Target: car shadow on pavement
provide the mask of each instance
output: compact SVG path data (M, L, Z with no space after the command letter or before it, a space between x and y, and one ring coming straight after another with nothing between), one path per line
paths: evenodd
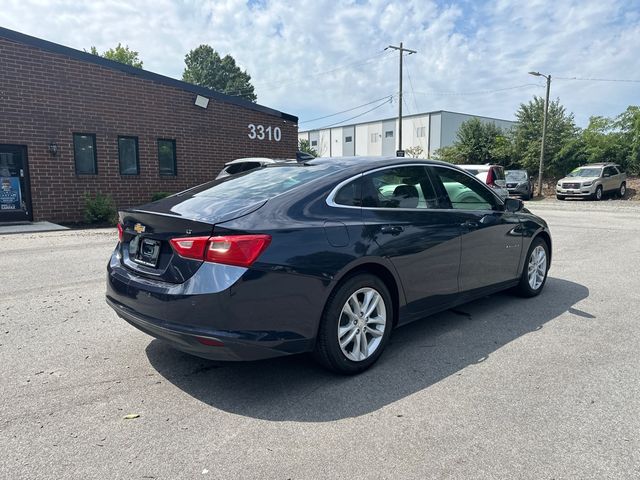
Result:
M595 317L572 307L590 294L585 286L562 279L549 278L545 290L540 296L524 300L507 293L495 294L396 329L386 350L375 366L358 376L348 377L336 375L322 369L306 354L256 362L238 363L220 363L197 358L177 351L158 340L153 340L145 349L150 363L164 378L191 396L216 408L239 415L274 421L322 422L365 415L432 385L463 370L467 366L485 361L491 353L522 336L536 331L565 312L574 312L587 321Z

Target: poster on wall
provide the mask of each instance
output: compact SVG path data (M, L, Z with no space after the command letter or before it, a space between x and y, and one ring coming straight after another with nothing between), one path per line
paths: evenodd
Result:
M0 210L17 210L21 209L21 200L20 177L2 177L0 180Z

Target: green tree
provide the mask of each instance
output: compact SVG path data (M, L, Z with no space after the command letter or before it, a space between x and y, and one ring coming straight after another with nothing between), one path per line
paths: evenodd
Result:
M299 139L298 145L298 149L299 151L307 153L316 157L318 156L318 152L312 147L311 148L309 140L305 139Z
M120 42L116 47L108 50L100 54L95 46L91 46L90 53L99 56L138 68L143 68L143 63L139 57L139 52L129 49L128 45L122 46Z
M625 141L625 136L619 128L616 121L605 117L595 116L590 118L589 124L587 128L583 130L582 135L587 163L602 162L617 162L626 168L631 152L631 144Z
M507 166L511 161L511 141L509 132L504 132L501 128L490 122L483 122L475 117L462 123L457 133L457 140L450 146L441 148L436 152L436 156L445 161L456 164L475 164L496 163Z
M640 174L640 106L629 106L624 112L617 116L614 124L621 134L622 141L629 147L628 157L624 166L633 174Z
M544 99L534 96L533 100L525 104L521 104L516 114L517 124L514 133L513 154L515 163L532 172L537 172L539 164L543 117L544 113ZM573 114L567 112L557 99L550 102L548 112L547 129L545 141L545 174L556 177L566 173L569 159L562 156L563 148L578 136L579 131L575 124Z
M185 55L185 68L182 79L187 82L205 87L224 93L237 96L253 102L258 100L251 82L251 77L246 71L242 71L236 64L234 58L229 55L222 57L210 45L201 45Z

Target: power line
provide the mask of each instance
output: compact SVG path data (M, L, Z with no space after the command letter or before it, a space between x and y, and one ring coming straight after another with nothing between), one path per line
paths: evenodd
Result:
M489 90L478 91L464 92L415 92L415 94L426 95L441 96L445 96L449 95L454 96L477 95L481 95L485 94L496 93L505 91L525 88L533 86L541 88L541 85L537 84L533 84L525 84L509 87L497 89Z
M640 80L636 79L618 79L596 78L590 78L568 77L559 77L555 76L554 79L559 80L570 80L585 81L608 82L612 82L635 83L640 83Z
M379 102L382 100L387 100L393 97L393 95L387 95L389 96L382 97L355 107L345 110L328 115L307 120L299 122L299 124L310 123L319 120L332 117L340 114L349 112L369 105L375 103Z
M362 113L346 119L344 119L338 122L320 127L314 128L314 130L319 130L329 128L346 122L360 117L377 109L391 102L393 98L393 95L386 100L378 105Z

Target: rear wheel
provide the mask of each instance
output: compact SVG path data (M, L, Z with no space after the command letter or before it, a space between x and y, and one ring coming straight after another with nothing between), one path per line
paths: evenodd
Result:
M386 286L378 277L368 274L360 274L346 280L333 292L328 301L320 324L314 356L326 368L341 374L357 374L367 369L379 358L390 336L393 323L393 308L391 296Z
M532 297L538 295L542 290L546 282L549 264L549 257L548 252L549 248L545 240L537 236L532 242L528 251L519 285L517 287L517 291L521 296L528 297Z
M622 182L619 189L617 193L620 198L624 198L624 197L626 193L626 182Z

